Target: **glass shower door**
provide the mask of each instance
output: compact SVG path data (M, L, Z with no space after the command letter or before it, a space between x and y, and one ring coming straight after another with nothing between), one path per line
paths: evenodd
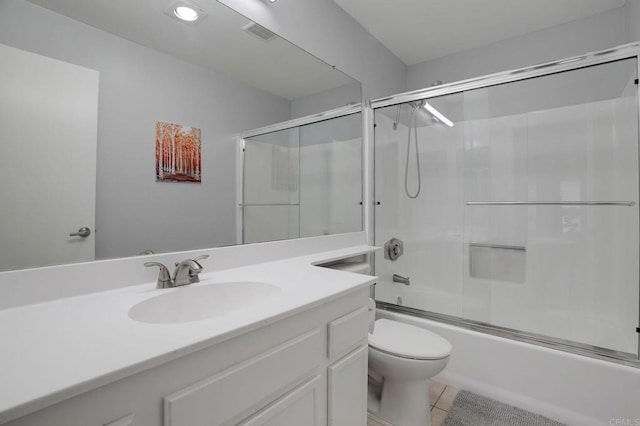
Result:
M639 306L638 245L638 134L637 63L633 58L517 82L464 92L465 159L464 220L463 317L488 324L567 341L572 343L637 355Z
M345 115L264 134L244 139L242 193L242 243L252 243L362 231L362 113L350 112Z
M376 300L415 309L458 317L462 317L463 265L463 211L464 133L464 98L461 92L428 100L430 107L448 120L451 126L435 118L423 102L413 102L382 108L375 110L375 185L376 197L375 232L376 246L382 246L394 237L404 242L404 254L396 260L389 260L381 251L375 254L375 274L380 277L375 290ZM409 278L410 286L393 280L394 275Z
M302 126L300 128L300 237L308 237L358 231L362 230L362 113L357 113Z
M297 127L245 139L243 172L242 243L251 243L298 238L300 234L300 218L299 160L300 156L299 129Z

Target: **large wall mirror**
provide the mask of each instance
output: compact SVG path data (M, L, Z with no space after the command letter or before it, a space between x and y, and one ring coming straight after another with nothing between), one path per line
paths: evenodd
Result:
M214 0L188 0L203 15L193 23L178 20L173 11L179 0L0 0L0 264L0 271L133 256L152 251L157 253L222 246L231 244L362 230L361 213L354 213L352 206L361 202L361 126L357 123L361 114L339 117L334 124L317 124L298 129L296 148L289 134L284 146L281 138L255 137L249 163L256 164L255 154L271 156L268 175L273 188L295 195L297 204L316 198L312 191L330 185L316 180L328 178L333 189L344 176L349 177L350 195L339 194L339 189L325 190L325 209L335 216L344 216L340 202L349 204L349 220L332 225L313 226L313 216L291 219L299 232L268 233L277 213L250 212L252 237L242 239L238 234L238 185L237 136L255 129L361 102L360 83ZM350 163L345 165L345 156L319 146L343 137L350 140L339 149L349 153ZM305 164L315 168L305 175L297 169ZM297 179L305 176L306 182L292 183L292 169ZM306 186L311 188L308 194L299 193ZM318 209L306 208L318 216Z

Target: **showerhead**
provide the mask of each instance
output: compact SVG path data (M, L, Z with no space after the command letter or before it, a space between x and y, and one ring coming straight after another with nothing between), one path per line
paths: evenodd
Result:
M407 105L411 106L412 113L417 115L423 123L429 120L433 123L444 124L449 127L453 127L454 123L445 116L428 102L425 100L421 100L417 101L413 101L405 104L398 105L395 119L393 123L393 131L397 130L400 122L402 106Z
M422 101L410 102L411 106L416 110L416 113L424 113L424 111L428 112L432 122L444 124L449 127L453 127L454 123L446 117L439 111L428 102L425 100L420 100Z
M427 102L425 101L422 105L431 115L433 119L436 119L437 121L446 125L449 127L453 127L454 123L446 117L435 108Z
M393 129L394 131L397 130L400 119L400 114L402 105L398 105L397 113L396 114L396 118L393 124Z

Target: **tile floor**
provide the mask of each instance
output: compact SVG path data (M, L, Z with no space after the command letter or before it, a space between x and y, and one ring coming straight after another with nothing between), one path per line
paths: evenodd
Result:
M441 426L450 409L452 406L453 402L459 391L457 388L433 381L430 381L429 386L429 393L431 420L431 426ZM377 417L369 412L367 426L395 426Z

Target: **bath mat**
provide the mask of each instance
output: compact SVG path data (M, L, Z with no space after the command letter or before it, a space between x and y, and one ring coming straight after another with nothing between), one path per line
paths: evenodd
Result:
M546 417L487 398L468 391L461 390L454 401L453 405L443 423L443 426L563 426L563 424L552 420Z

